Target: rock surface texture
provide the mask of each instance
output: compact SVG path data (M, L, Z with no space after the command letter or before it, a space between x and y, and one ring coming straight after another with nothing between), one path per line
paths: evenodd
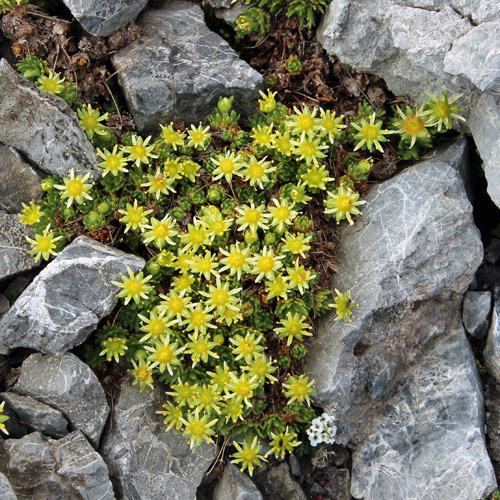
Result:
M97 162L94 150L80 126L76 115L61 98L41 91L15 71L5 59L0 59L0 93L3 97L0 101L0 142L15 149L40 169L50 174L62 176L67 176L69 169L73 168L76 173L84 174L90 171L95 178L100 175L94 166Z
M493 309L491 321L487 339L487 343L483 352L484 360L490 374L493 376L497 383L500 383L500 300L496 300Z
M449 166L465 160L464 149L451 146L456 158L445 151L372 188L366 197L367 205L355 226L343 227L337 258L339 272L335 275L334 287L342 291L351 290L355 302L360 303L350 323L325 319L307 361L307 370L317 381L317 394L322 407L338 419L338 441L354 447L351 493L354 497L366 500L426 499L435 500L446 498L467 499L484 497L496 487L496 480L485 446L483 433L484 421L482 394L474 360L461 325L459 310L462 297L482 259L482 244L472 219L472 212L458 170Z
M2 498L2 500L17 500L17 498L6 476L2 473L0 473L0 498Z
M0 281L12 277L22 272L36 268L40 265L34 261L33 256L28 253L32 246L26 241L26 236L34 237L28 227L19 222L19 216L15 214L5 214L0 211Z
M214 491L213 500L261 500L263 499L262 495L249 477L236 466L229 462L225 464L224 469L223 477L217 485Z
M500 166L497 155L490 153L498 150L500 135L498 120L499 108L494 96L500 94L500 3L494 0L340 0L331 3L317 31L317 38L328 53L338 56L341 62L351 65L357 70L375 74L383 78L391 90L397 95L408 95L418 103L426 99L426 91L438 95L445 90L451 95L464 94L459 103L464 107L464 116L477 115L477 124L468 123L484 163L488 182L488 191L494 202L500 207L500 189L497 182Z
M19 213L23 208L22 203L29 204L30 201L36 201L41 198L42 192L39 188L42 177L29 165L24 161L15 149L5 146L0 145L0 210L7 213Z
M488 291L470 291L465 294L464 298L462 316L464 327L469 334L477 338L482 339L485 335L488 328L488 324L491 307L492 294Z
M6 474L13 488L18 500L67 500L71 499L92 500L114 500L114 496L106 465L98 454L86 440L81 432L76 431L59 440L47 438L37 432L25 436L21 439L8 439L3 445L7 458L6 463L1 465L6 468Z
M93 371L73 354L67 353L62 356L44 355L38 353L32 355L25 360L22 366L21 375L14 387L13 391L22 395L30 396L60 411L69 422L72 430L76 429L81 430L96 448L99 444L99 440L109 413L109 409L105 393Z
M204 22L203 13L200 7L186 2L174 1L165 4L161 9L147 10L138 18L137 23L143 30L142 36L113 56L112 62L118 74L118 79L139 131L146 134L158 133L158 124L168 124L171 120L197 124L211 112L221 95L235 95L235 105L247 113L251 112L259 91L263 86L263 78L236 54L226 41L208 29Z
M63 0L65 4L86 31L95 36L106 36L110 35L120 28L136 18L142 10L147 5L147 0Z
M144 261L140 258L103 245L85 237L79 237L61 252L35 279L21 295L10 309L0 320L0 344L11 348L26 347L52 354L61 354L75 346L81 344L96 327L99 321L111 312L117 301L116 295L117 287L111 281L121 280L120 274L126 274L127 266L136 272L144 266Z
M202 479L205 472L215 458L216 450L213 445L194 446L191 451L184 438L179 432L172 430L166 432L162 417L154 413L162 403L159 392L144 391L140 392L138 387L126 382L122 385L120 396L114 407L110 428L106 433L100 451L109 468L110 476L118 487L120 497L126 500L192 500L196 499L196 490Z

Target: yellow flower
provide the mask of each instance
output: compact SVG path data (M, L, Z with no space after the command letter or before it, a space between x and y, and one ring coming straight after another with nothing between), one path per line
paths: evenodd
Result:
M223 177L224 177L227 182L231 183L233 175L242 176L240 171L243 166L242 159L240 154L235 155L235 153L227 150L225 154L219 154L217 158L213 158L212 161L217 167L213 171L213 181L215 181Z
M125 217L120 218L119 221L126 224L125 231L126 232L130 229L134 230L139 229L142 233L146 227L147 219L147 215L153 211L151 210L146 210L142 207L138 205L137 200L134 200L134 204L127 203L126 210L119 209L118 212Z
M201 274L208 282L212 276L218 276L217 268L218 266L217 257L207 250L204 255L196 255L191 261L192 273Z
M256 338L257 333L247 332L244 338L242 335L237 335L233 338L230 339L230 343L235 345L232 349L232 353L237 356L235 357L235 361L242 359L247 363L250 363L254 355L259 353L266 348L260 343L263 339L263 335L260 335Z
M250 250L248 247L240 247L240 242L230 245L229 250L227 251L221 248L220 251L225 257L221 259L220 263L224 266L220 268L220 272L229 271L230 276L236 275L238 280L240 280L242 273L247 273L251 270L248 261Z
M249 474L251 477L256 466L261 466L261 460L267 461L264 455L260 454L262 447L256 436L250 444L246 439L241 447L237 442L233 442L237 452L230 456L234 459L230 462L237 464L241 464L241 471L248 469Z
M153 217L151 219L149 225L144 225L142 229L146 230L143 235L143 240L146 245L152 242L160 251L167 243L170 245L175 245L175 241L171 239L178 234L175 223L169 215L166 215L163 219L159 220Z
M288 283L290 289L297 288L302 295L305 290L309 288L309 282L314 278L314 274L310 270L306 270L304 266L299 265L299 260L297 257L294 267L287 267L287 271L288 275L287 277Z
M305 160L308 166L312 163L317 164L319 159L325 158L324 150L328 149L327 144L320 144L321 140L319 137L311 137L303 133L298 140L293 140L291 145L295 148L292 151L292 155L297 156L298 161Z
M196 149L203 150L207 149L207 148L210 143L211 135L209 131L211 127L207 126L208 127L203 128L201 122L197 128L193 125L191 125L191 130L188 130L188 134L189 140L187 144L189 147L193 147Z
M339 320L341 319L345 321L352 322L350 318L352 316L354 304L352 301L351 291L348 291L342 294L339 290L335 289L337 295L334 299L334 303L333 307L335 308L337 317L334 319ZM360 306L357 303L356 306Z
M190 159L184 159L180 164L182 175L187 178L192 182L196 182L196 178L199 174L198 172L201 167L198 163L195 162Z
M73 168L69 170L69 178L63 178L64 185L58 185L54 184L55 188L63 191L61 195L61 199L68 199L66 206L69 207L75 200L77 204L83 203L84 199L91 200L93 199L87 192L92 189L92 184L88 184L84 183L90 178L90 173L86 173L85 176L79 175L76 176Z
M170 430L171 428L180 429L182 426L181 418L183 414L181 407L171 403L161 405L163 410L156 411L157 414L161 414L164 418L164 424L167 425L166 431Z
M207 413L201 417L199 415L199 408L195 408L194 412L189 412L186 419L181 417L180 420L185 426L183 436L189 437L188 445L189 443L191 449L194 444L200 445L204 441L208 444L214 442L211 436L215 434L215 432L212 428L217 422L217 418L209 422Z
M359 124L353 121L351 122L351 126L359 131L353 136L355 140L359 141L354 148L355 151L361 148L366 149L372 153L374 146L378 151L383 152L383 149L380 143L388 140L384 135L390 132L387 130L382 130L382 120L376 121L376 114L374 111L369 120L362 118Z
M178 130L177 131L173 129L173 121L166 127L161 125L162 132L162 136L166 144L171 145L174 150L177 150L177 147L183 145L186 134L182 133Z
M162 374L166 368L169 374L173 377L172 365L178 365L182 362L178 357L186 348L185 346L178 348L177 342L170 343L170 334L165 335L156 340L153 345L148 345L143 348L150 353L147 360L151 362L150 367L152 369L157 367Z
M165 317L166 311L162 310L157 311L152 309L148 318L141 314L138 314L139 319L143 322L140 331L147 333L138 342L145 342L151 338L155 340L167 333L170 333L170 327L175 323L173 321L169 321L169 317Z
M148 192L154 195L156 200L160 199L161 194L167 195L171 192L174 193L176 192L172 185L176 180L172 178L167 178L160 168L157 168L155 175L148 174L147 177L148 182L141 184L141 187L149 187Z
M258 100L260 109L262 112L266 113L274 111L276 108L276 104L275 97L278 92L271 92L269 89L267 94L263 93L265 92L259 91L262 98Z
M324 203L326 208L324 213L333 215L338 224L342 219L347 219L350 225L354 224L351 215L361 215L361 213L357 207L358 206L366 203L366 201L359 201L359 194L348 187L341 186L334 192L327 192L327 198Z
M101 157L104 161L98 164L99 167L103 168L103 177L108 173L112 173L113 176L115 176L120 172L129 172L125 167L127 164L127 160L123 158L123 150L118 151L118 146L114 145L112 152L106 149L103 151L97 148L97 156Z
M271 375L276 371L277 367L273 365L273 360L268 360L265 354L255 354L253 359L249 362L247 367L243 369L247 371L251 377L256 376L259 382L263 383L267 379L272 383L276 382L277 378Z
M76 111L78 115L80 124L82 128L85 132L89 140L93 138L94 134L102 135L106 133L106 127L101 122L108 119L108 113L101 115L98 109L93 109L91 105L84 105Z
M254 144L259 146L270 147L273 145L273 124L269 125L265 125L254 128L253 127L251 136L254 140Z
M106 355L106 359L108 362L114 359L116 363L119 363L119 357L125 355L125 352L128 348L126 344L126 339L118 337L114 337L103 341L101 345L105 348L98 354L101 356Z
M132 386L139 383L141 392L147 387L154 388L153 383L152 370L148 363L141 357L138 365L134 359L131 361L134 368L128 371L134 378Z
M283 255L275 256L272 248L267 249L264 245L261 255L260 253L249 259L249 263L253 266L251 270L252 274L257 275L255 282L257 283L264 278L273 281L276 272L283 266L281 261L284 257Z
M132 161L137 166L139 166L144 163L144 164L149 165L151 159L156 159L159 157L153 153L154 145L148 145L151 139L151 136L148 136L144 141L141 136L133 135L132 138L132 146L127 146L123 148L123 152L128 153L127 161Z
M209 415L214 411L218 414L222 413L221 412L219 405L221 401L220 391L217 391L213 385L209 385L203 384L203 386L198 389L194 395L193 400L193 406L202 410Z
M191 250L196 251L200 248L198 247L208 244L210 241L207 230L204 226L195 216L193 219L193 224L188 224L187 233L182 234L180 238L181 244L185 246L182 247L184 252Z
M288 451L290 454L293 450L293 448L301 444L301 442L297 440L297 434L294 432L290 432L288 426L287 426L284 432L278 433L276 434L272 432L271 433L272 440L269 443L271 447L270 453L274 453L276 459L280 458L283 459Z
M23 209L19 215L21 223L27 225L32 225L36 224L44 213L40 210L40 206L36 205L32 200L29 205L22 203Z
M4 410L5 401L3 401L0 405L0 430L4 433L8 435L9 433L6 428L5 421L6 421L10 418L8 416L3 414Z
M42 91L55 94L59 94L63 89L63 84L65 78L61 79L59 74L50 71L48 76L43 75L38 78L37 83L39 87Z
M198 388L197 384L191 384L187 382L182 383L179 377L176 384L172 386L173 391L169 392L166 392L166 394L172 396L176 404L181 407L186 406L191 406L193 401L193 397L196 392Z
M219 314L221 314L228 308L239 312L240 308L236 305L238 301L237 295L243 289L240 287L229 290L229 282L225 282L222 284L218 275L216 281L216 285L209 285L208 291L200 291L201 295L208 298L206 304L210 310L216 309Z
M262 160L258 160L252 155L248 154L246 160L247 166L242 172L245 179L249 182L251 186L257 185L260 189L264 189L264 183L268 183L270 179L267 174L274 172L277 168L268 161L266 161L267 156L261 159Z
M273 298L278 297L286 299L288 294L289 288L286 282L280 273L276 278L271 281L266 281L267 298L269 300Z
M401 118L394 120L395 132L401 134L401 140L410 140L409 148L412 148L418 139L426 141L430 140L430 134L426 127L431 126L423 111L423 105L416 108L406 107L406 112L403 112L397 105L396 109Z
M222 367L217 364L215 372L207 372L207 375L211 377L211 381L213 386L219 391L223 391L223 390L227 391L227 385L230 381L230 369L225 360Z
M305 257L305 254L309 251L311 247L308 243L311 240L312 236L308 236L306 237L303 233L295 234L286 233L284 239L283 237L281 241L284 243L283 247L283 251L294 254L298 254L303 257Z
M342 134L342 129L346 128L346 126L341 124L341 122L344 116L336 117L335 110L333 113L329 110L325 111L320 108L320 119L318 123L321 127L321 136L327 135L332 145L335 139L339 139Z
M167 296L162 294L158 295L162 300L157 308L165 312L168 318L175 318L179 323L184 318L188 316L188 306L192 300L189 296L185 296L186 290L184 289L179 292L175 290L171 290Z
M259 387L259 382L257 376L255 375L251 377L244 373L238 377L233 373L230 374L231 379L228 385L228 393L223 397L226 399L233 399L238 402L245 403L247 407L251 408L252 404L250 400L254 394L254 390Z
M204 334L198 335L197 333L188 335L190 341L186 342L187 352L191 355L192 365L193 369L198 362L202 361L206 363L209 356L218 359L219 357L217 353L212 350L217 347L217 343L210 340L210 336L208 334Z
M124 299L124 305L127 305L132 299L138 305L142 299L149 299L149 293L154 289L146 283L153 278L150 274L144 278L143 270L135 274L128 266L127 268L129 275L128 277L120 273L123 282L112 281L111 283L122 289L117 296Z
M273 198L272 202L273 202L275 206L270 206L268 207L271 217L271 226L275 227L279 232L284 231L285 228L292 223L293 220L299 213L293 210L294 203L290 206L286 199L280 202L277 198Z
M300 110L296 107L293 108L295 113L289 116L289 117L285 124L292 135L304 135L302 134L312 135L321 129L319 120L315 117L318 109L314 108L312 112L307 106L303 106L302 110Z
M57 253L55 250L57 241L63 238L63 236L54 237L54 233L50 229L50 223L43 231L41 235L35 234L35 240L26 237L27 241L34 247L28 252L33 255L36 263L41 257L45 260L49 260L50 255L56 255Z
M237 207L237 211L240 215L236 221L238 225L238 231L243 231L247 228L254 233L255 233L259 227L267 231L268 227L267 223L269 219L269 214L264 213L265 209L265 205L261 205L256 208L252 199L250 202L250 206L244 205Z
M302 341L303 336L311 336L310 325L305 321L307 317L295 313L292 317L291 313L287 313L287 318L281 320L280 322L282 326L274 330L275 332L280 338L287 339L287 346L291 345L294 339Z
M217 327L210 322L214 316L210 312L208 308L202 304L190 304L188 311L186 315L186 319L182 324L186 326L185 331L187 332L193 330L195 335L202 334L206 334L208 328L214 329ZM207 359L202 359L205 361Z
M292 404L295 400L300 403L305 402L309 407L311 402L310 395L314 394L315 390L314 388L315 384L314 380L309 381L308 377L304 375L298 376L290 376L283 385L283 391L288 399L288 405Z
M282 133L278 131L273 138L273 143L277 151L287 156L290 156L292 152L292 143L289 132Z
M451 129L453 117L454 118L464 121L466 119L455 113L463 109L461 106L453 104L456 101L463 95L461 94L457 95L448 100L447 93L443 91L439 99L435 96L433 94L427 93L431 99L426 101L424 105L426 109L424 115L428 115L431 123L429 126L437 126L439 132L444 124L446 129Z

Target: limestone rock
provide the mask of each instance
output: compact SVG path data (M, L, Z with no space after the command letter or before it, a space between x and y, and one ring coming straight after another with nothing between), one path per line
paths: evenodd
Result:
M282 462L276 466L268 469L267 471L255 474L255 481L264 498L271 498L274 500L306 500L306 496L298 483L293 478L290 472L290 468L286 462Z
M19 213L23 208L22 203L29 204L30 201L36 201L41 198L42 192L39 187L42 178L31 166L24 162L15 149L0 145L0 210L9 213Z
M264 83L261 75L240 59L227 42L206 27L201 7L182 1L167 2L162 8L143 12L136 22L143 30L143 35L113 56L112 62L118 74L118 80L123 91L130 111L140 132L149 134L158 133L158 125L178 121L196 124L211 112L221 95L235 95L235 103L244 113L250 113Z
M217 485L214 492L213 500L261 500L263 499L262 495L249 477L244 473L240 471L238 467L229 462L225 464L223 477Z
M7 401L16 414L19 423L27 428L29 432L33 432L38 431L47 436L54 438L61 438L70 432L67 430L68 423L61 413L61 412L29 396L22 396L12 392L6 393L0 393L0 398Z
M3 97L0 101L0 142L15 149L40 169L47 173L62 176L67 176L69 169L73 168L77 174L84 174L90 171L96 179L100 174L94 166L97 162L94 149L88 140L78 121L77 116L61 98L41 91L13 69L5 59L0 59L0 93Z
M491 91L498 92L500 89L500 73L498 69L500 65L500 21L495 22L491 21L478 25L453 42L452 48L447 53L444 58L444 71L452 75L462 75L470 81L478 88L483 91Z
M337 256L338 273L334 277L333 286L341 291L350 290L355 302L361 305L355 309L351 324L336 320L331 316L324 320L307 358L306 373L316 379L317 399L327 412L336 417L339 444L350 444L355 450L353 460L352 493L356 498L394 500L404 498L442 499L445 486L451 489L453 498L479 498L494 489L496 482L482 436L484 421L481 392L473 357L466 341L460 320L461 299L482 259L482 246L457 166L446 151L429 160L419 163L387 181L372 187L365 199L363 214L354 226L343 225Z
M489 372L495 379L500 384L500 301L496 299L493 309L489 331L486 346L483 353L485 364Z
M485 336L488 326L488 321L491 308L491 292L487 291L483 292L477 291L470 291L465 294L464 298L462 316L464 326L468 333L473 336L480 339Z
M488 193L494 203L500 207L500 172L500 158L498 154L500 146L500 97L495 97L489 94L484 94L475 105L471 113L468 124L473 135L479 153L483 161L483 167L488 185L487 188Z
M6 476L2 473L0 473L0 498L2 498L2 500L17 500L17 498Z
M7 278L13 277L18 274L38 267L39 265L34 261L33 256L28 253L32 246L26 241L26 236L33 237L32 233L27 226L20 223L18 215L14 214L4 214L0 211L0 281Z
M106 246L86 237L79 237L61 252L35 279L24 291L7 313L0 320L0 344L13 348L26 347L53 354L61 354L77 345L81 344L96 327L101 319L111 312L117 301L115 294L118 288L111 283L112 279L120 281L120 274L126 274L127 265L135 272L144 266L143 259Z
M179 431L170 430L166 432L162 417L154 413L161 404L161 390L140 392L137 386L133 386L126 380L122 386L119 398L115 405L109 430L105 433L100 451L110 470L110 476L117 486L121 498L125 500L162 500L166 498L170 500L195 500L196 490L209 466L214 459L216 450L213 445L194 446L191 450Z
M90 368L71 353L67 353L62 356L46 355L36 353L27 358L22 365L21 375L12 391L22 395L30 396L60 411L69 422L72 430L77 429L82 431L96 448L97 446L109 412L106 396L97 378Z
M113 488L108 476L108 471L106 465L98 453L94 451L81 432L76 431L59 440L54 440L43 436L37 432L25 436L21 439L10 439L5 442L4 447L8 457L6 474L19 500L66 499L97 500L114 500Z
M137 16L147 4L147 0L63 0L65 4L70 10L73 15L87 32L95 36L106 36L110 35L123 26L135 19Z

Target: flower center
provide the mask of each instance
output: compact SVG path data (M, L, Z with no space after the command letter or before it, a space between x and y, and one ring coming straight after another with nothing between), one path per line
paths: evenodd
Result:
M167 346L165 346L158 349L157 354L157 358L160 363L165 364L169 363L172 361L173 357L173 352L171 348Z
M82 120L82 128L85 130L90 130L88 131L94 130L98 127L99 123L96 117L92 115L86 115Z
M344 195L338 197L337 204L338 210L345 213L350 212L351 209L353 205L353 201L352 200L349 196Z
M232 173L235 167L234 161L229 158L225 158L227 159L223 159L220 163L220 169L224 174L228 174Z
M254 224L260 221L261 217L261 216L260 212L256 209L252 209L248 210L245 216L245 218L246 222L250 224Z
M314 126L314 120L311 116L307 115L303 115L298 118L297 123L298 128L302 131L306 132L311 130Z
M281 221L285 221L286 220L290 217L291 213L290 209L286 207L279 207L275 212L274 214L275 218Z
M165 329L165 325L162 319L156 319L150 322L150 328L149 326L150 331L153 336L159 336L163 333Z
M366 125L362 130L362 134L364 138L368 141L372 141L376 140L379 134L379 128L374 125Z
M147 156L147 152L146 148L142 145L138 144L140 145L135 145L131 147L131 154L137 158L143 158Z
M410 118L409 118L405 121L405 125L404 127L406 131L408 134L416 136L417 135L424 130L424 121L420 118L414 116Z
M217 290L212 294L212 299L215 305L219 306L223 306L226 305L229 299L229 293L224 290Z
M204 313L200 311L194 311L191 316L190 322L191 322L193 326L198 327L205 325L206 321L206 317ZM196 347L197 352L206 352L207 348L206 343L200 341L200 342L197 343L197 348ZM199 346L201 346L201 351L200 348Z
M130 295L136 295L140 293L142 289L143 285L141 281L137 279L133 279L129 281L128 281L125 286L127 291Z
M269 256L266 256L259 259L258 264L258 268L260 272L266 273L270 271L274 268L274 262L273 258Z
M245 258L242 252L236 252L234 253L233 253L229 256L228 261L229 265L234 268L240 268L244 265L245 261Z
M75 197L80 196L83 192L83 183L79 180L76 179L69 181L66 188L69 195L73 197Z
M253 163L249 168L249 176L253 179L261 179L264 174L264 168L260 165L257 163Z

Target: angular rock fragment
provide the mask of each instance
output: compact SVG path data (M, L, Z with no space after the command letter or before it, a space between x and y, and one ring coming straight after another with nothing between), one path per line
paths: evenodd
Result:
M472 208L467 199L458 168L453 168L442 159L450 159L445 151L404 171L395 177L370 189L363 214L353 227L344 226L337 256L338 271L332 285L341 291L350 290L355 302L360 304L349 323L326 318L308 355L306 372L316 379L319 403L338 420L338 442L354 446L352 485L353 496L367 500L413 498L442 499L446 487L455 499L481 498L495 488L496 482L482 434L484 419L480 386L473 356L466 341L460 319L461 299L482 259L482 247L479 233L472 220Z
M488 326L488 321L491 308L491 292L470 291L465 294L464 298L462 315L463 323L467 332L473 336L480 339L485 336Z
M95 36L106 36L110 35L123 26L135 19L146 5L148 0L63 0L65 4L70 10L72 14L78 21L86 31Z
M25 436L21 439L8 439L3 446L7 456L6 473L18 500L52 499L114 500L113 488L108 476L108 471L106 465L98 454L87 441L81 432L76 431L58 440L47 438L37 432Z
M0 399L7 401L10 406L16 414L19 423L27 428L29 432L33 432L38 431L47 436L58 439L69 433L67 420L63 417L62 413L54 408L41 402L30 396L22 396L12 392L7 393L0 393Z
M500 301L496 299L493 309L490 326L488 333L486 346L483 352L484 361L489 373L493 376L498 383L500 383Z
M110 428L105 433L100 451L109 468L111 478L116 482L121 498L140 500L153 499L185 500L196 498L196 490L202 479L205 472L215 457L216 450L214 445L195 446L190 450L185 438L178 431L170 430L166 433L162 418L154 413L161 404L160 391L149 392L145 391L141 392L127 381L122 385L120 396L114 408Z
M2 500L17 500L17 498L11 486L9 481L6 476L2 473L0 473L0 498L2 498Z
M69 422L71 429L81 430L95 447L98 446L100 437L108 416L109 412L106 396L97 378L90 368L71 353L67 353L62 356L46 355L36 353L27 358L22 365L21 376L12 390L19 394L32 397L60 411Z
M116 295L117 287L110 282L116 280L120 281L120 274L126 274L127 266L136 272L144 266L143 259L106 246L86 237L79 237L61 252L36 278L24 291L7 313L0 320L0 344L13 348L24 347L35 349L45 353L61 354L77 345L81 344L96 327L101 319L111 312L117 301Z
M97 160L94 149L80 126L77 116L61 98L40 90L14 70L5 59L0 59L0 93L3 97L0 101L0 142L15 149L40 169L47 173L66 177L72 167L78 175L91 172L95 179L100 175L96 166Z
M42 192L39 187L42 178L31 166L24 162L15 149L0 145L0 210L4 212L16 214L23 210L22 203L29 204L30 201L36 201L41 198Z
M33 256L28 253L32 246L26 241L26 236L33 237L33 235L29 228L19 222L19 216L15 214L5 214L0 211L0 281L14 276L20 273L39 267L39 264L34 261Z
M244 473L240 471L238 467L229 462L225 464L223 477L222 478L217 485L214 491L213 500L261 500L263 499L262 495L249 477Z
M203 12L199 6L180 1L167 2L161 9L147 10L138 18L137 23L143 30L142 36L113 56L112 62L118 74L118 79L139 131L146 134L158 134L158 125L178 121L197 124L212 111L220 96L234 95L236 104L246 113L252 112L254 103L258 96L258 90L263 88L263 77L240 59L226 41L208 29L203 20Z

